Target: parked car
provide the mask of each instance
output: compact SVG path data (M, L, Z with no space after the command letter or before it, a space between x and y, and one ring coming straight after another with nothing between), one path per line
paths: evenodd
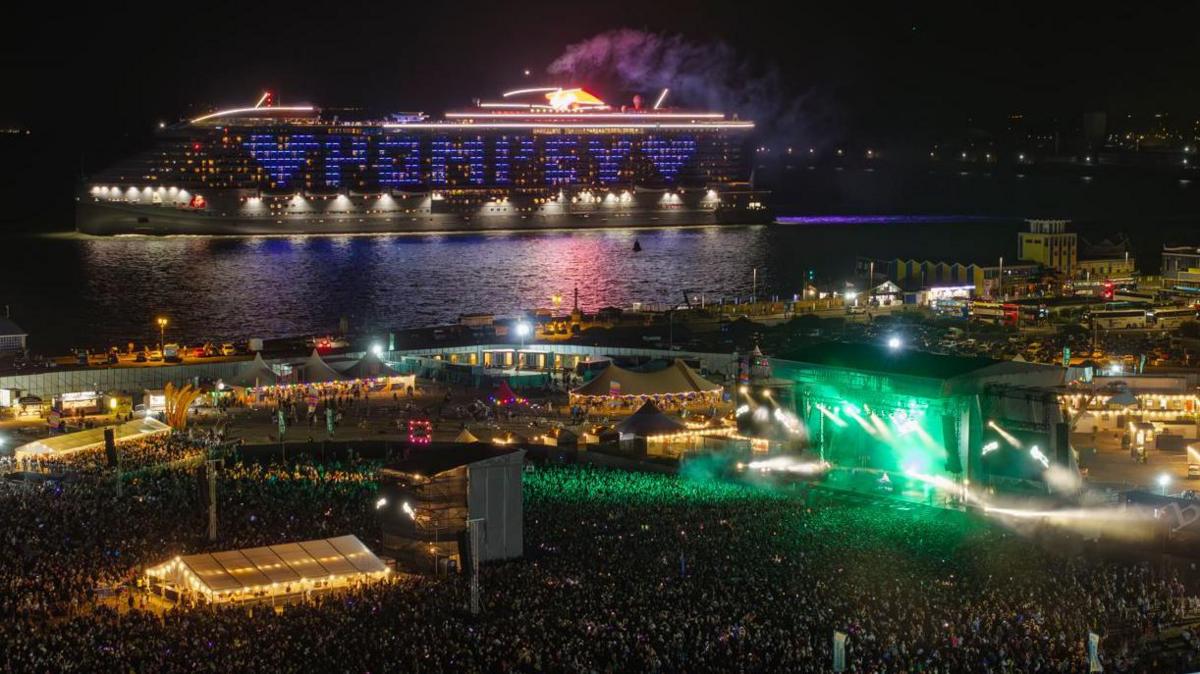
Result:
M237 350L233 343L228 343L228 342L221 345L220 352L222 356L233 356L237 354Z

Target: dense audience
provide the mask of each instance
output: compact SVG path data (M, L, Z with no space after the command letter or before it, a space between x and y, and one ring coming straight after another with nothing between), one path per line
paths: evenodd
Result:
M121 471L135 471L157 466L195 459L204 455L208 447L212 446L217 438L213 436L206 430L199 436L177 433L156 435L118 442L115 447ZM24 459L17 462L17 467L38 472L60 473L65 472L98 474L110 468L106 448L102 445L73 452Z
M102 480L0 490L0 600L4 669L14 671L400 671L423 672L561 671L628 672L830 671L832 631L848 632L850 672L1087 672L1084 638L1089 630L1102 634L1106 672L1171 672L1200 664L1194 647L1169 655L1154 650L1161 631L1196 608L1192 581L1159 567L1059 554L1000 527L959 512L818 500L819 493L582 468L541 468L525 475L525 559L483 567L483 613L475 619L466 612L467 588L463 578L409 578L316 599L278 611L262 606L156 612L94 605L93 590L131 580L143 566L180 554L353 533L379 551L373 464L318 464L302 460L290 465L233 464L221 474L221 541L206 542L195 480L188 472L168 470L133 479L119 499Z

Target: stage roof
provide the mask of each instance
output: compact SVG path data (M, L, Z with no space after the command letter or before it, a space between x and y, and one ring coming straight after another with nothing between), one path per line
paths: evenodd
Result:
M925 381L924 387L934 386L943 395L978 392L983 385L991 383L1045 387L1059 386L1065 382L1068 372L1063 368L1051 365L978 357L937 354L908 348L893 349L882 344L829 342L782 354L777 360L795 365L853 371L878 375L906 377Z
M1005 361L982 357L956 356L930 353L907 348L893 349L883 344L827 342L780 355L781 360L877 373L946 380L972 373Z

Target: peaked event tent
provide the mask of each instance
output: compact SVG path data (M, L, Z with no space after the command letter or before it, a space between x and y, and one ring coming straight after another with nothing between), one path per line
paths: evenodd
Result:
M356 581L380 579L389 573L388 567L353 534L340 537L178 557L145 571L151 585L177 592L189 590L211 601L234 601L281 595L309 590L325 590L348 585Z
M464 427L456 437L454 441L456 443L470 444L471 443L478 443L479 439L467 429Z
M502 404L508 404L517 402L521 399L513 390L506 380L501 380L494 395L495 400Z
M369 379L399 376L399 374L391 368L373 352L368 350L354 365L342 372L343 376L353 379Z
M254 360L243 365L230 383L234 386L248 388L275 385L280 377L262 360L261 352L256 354Z
M329 366L320 356L315 347L312 353L299 367L301 377L305 383L317 383L343 380L347 378Z
M100 427L46 438L25 444L15 449L15 457L19 459L27 457L52 454L67 454L104 446L104 428ZM114 427L114 437L116 444L151 436L170 433L171 427L152 417L148 417L141 419L135 419Z
M570 447L579 444L579 437L567 428L557 428L550 431L542 436L543 443L550 446L563 447Z
M714 395L722 391L722 386L704 379L681 360L676 359L667 367L651 373L636 372L611 364L590 381L572 391L572 397L599 398L632 397L644 396L654 398L694 394Z
M661 412L653 402L648 400L633 414L618 424L616 428L621 436L646 437L676 433L686 430L686 425L680 421L672 418Z

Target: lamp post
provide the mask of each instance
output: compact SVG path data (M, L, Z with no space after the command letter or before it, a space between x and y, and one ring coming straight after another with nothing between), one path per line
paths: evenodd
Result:
M1167 496L1167 488L1171 481L1170 475L1164 473L1160 475L1157 479L1159 485L1163 496Z
M531 327L529 323L523 320L517 323L515 327L516 332L520 339L521 351L524 351L525 347L525 341L531 332ZM520 369L522 354L518 352L516 360L516 366L518 370Z
M160 339L159 348L160 354L163 350L165 339L165 328L168 323L168 319L164 317L160 317L155 320L160 330Z

